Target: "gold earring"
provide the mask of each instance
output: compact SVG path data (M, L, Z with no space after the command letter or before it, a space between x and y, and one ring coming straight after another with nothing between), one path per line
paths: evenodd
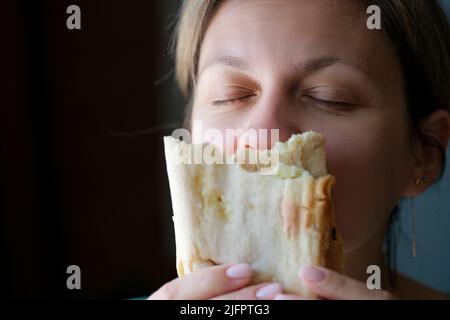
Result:
M419 185L423 180L422 176L421 176L415 180L415 185Z
M412 226L411 224L412 230L411 229L412 233L411 239L412 243L412 255L414 259L416 256L416 223L415 218L416 212L415 214L414 198L410 198L411 210L411 220Z

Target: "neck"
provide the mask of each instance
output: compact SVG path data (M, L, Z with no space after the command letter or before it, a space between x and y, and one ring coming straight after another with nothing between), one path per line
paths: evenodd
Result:
M346 253L346 274L350 277L365 283L370 275L367 272L367 267L371 265L376 265L380 267L381 271L381 281L382 289L387 289L388 291L391 287L388 276L388 269L384 262L382 246L387 228L387 224L382 223L377 229L371 237L358 247Z

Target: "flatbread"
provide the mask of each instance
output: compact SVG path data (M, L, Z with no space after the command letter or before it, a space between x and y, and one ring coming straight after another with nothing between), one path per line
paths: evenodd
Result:
M324 266L340 272L344 271L343 243L335 222L332 197L332 190L335 180L333 176L327 174L323 136L313 131L292 136L286 143L278 142L270 152L278 152L278 160L269 173L263 172L264 166L239 164L235 157L233 164L188 164L196 151L209 147L218 158L225 157L212 145L191 145L170 137L164 137L167 168L172 201L176 243L177 271L180 277L201 268L218 264L246 262L250 264L254 272L252 283L277 282L281 284L285 292L299 294L306 297L314 296L298 278L298 269L304 265Z

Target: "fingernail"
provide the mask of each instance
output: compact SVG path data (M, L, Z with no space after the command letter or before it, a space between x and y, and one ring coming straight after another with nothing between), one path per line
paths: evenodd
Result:
M226 270L226 274L229 278L236 279L243 279L251 277L252 273L252 271L249 265L247 264L238 264L230 267Z
M299 296L286 294L277 294L274 299L275 300L304 300L304 298Z
M276 295L281 293L282 291L281 285L277 283L274 283L266 285L256 291L256 297L259 299L271 299L275 297Z
M322 281L325 277L326 275L324 271L322 269L308 266L309 267L302 267L300 271L300 277L309 282L318 282Z

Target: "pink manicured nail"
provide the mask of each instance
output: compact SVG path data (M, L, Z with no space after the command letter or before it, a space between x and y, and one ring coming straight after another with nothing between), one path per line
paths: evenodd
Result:
M326 275L324 271L322 269L308 266L309 267L302 267L299 273L300 277L309 282L318 282L322 281L325 277Z
M275 296L274 300L305 300L304 298L296 295L283 294L279 294Z
M249 265L247 264L238 264L230 267L226 270L226 274L229 278L236 279L243 279L251 277L252 273L252 271Z
M276 283L272 283L262 287L256 292L256 297L259 299L271 299L275 297L276 295L281 293L282 292L282 288L280 284Z

